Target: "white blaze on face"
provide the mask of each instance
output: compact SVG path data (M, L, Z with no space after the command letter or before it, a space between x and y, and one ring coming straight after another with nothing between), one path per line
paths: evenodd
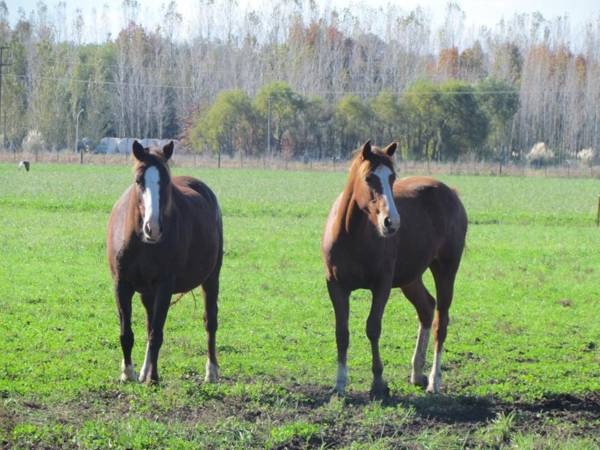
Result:
M390 168L382 164L372 173L379 178L382 188L382 195L385 206L378 214L378 221L380 229L384 235L397 231L400 225L400 217L395 204L393 194L390 183L390 177L393 173ZM390 228L386 227L386 218L389 218Z
M145 236L151 240L157 240L160 234L159 225L159 183L160 177L158 169L155 167L149 167L144 174L144 190L142 194L144 205L143 232Z

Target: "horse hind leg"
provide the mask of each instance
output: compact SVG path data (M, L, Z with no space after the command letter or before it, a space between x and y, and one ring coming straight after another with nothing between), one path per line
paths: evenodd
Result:
M121 366L121 371L120 380L124 382L129 381L137 381L137 378L131 356L132 349L134 344L134 335L131 326L132 302L132 298L134 294L134 289L126 283L120 281L116 283L115 290L116 301L119 314L120 324L120 341L123 354L123 358Z
M447 334L447 328L449 320L449 311L453 297L454 282L457 269L457 265L442 265L439 261L431 267L436 286L437 300L436 314L433 325L434 343L434 354L432 368L428 381L427 392L432 393L439 393L441 385L441 370L442 356L444 344Z
M415 385L422 386L423 388L427 387L428 379L423 373L426 357L431 327L432 326L435 304L435 300L426 289L420 277L409 285L402 288L403 293L416 309L420 324L414 352L412 360L412 366L410 378L410 382Z
M204 319L205 328L207 335L208 356L205 368L205 382L214 383L218 381L219 373L219 368L216 353L216 334L218 327L218 304L219 282L219 272L217 269L202 286L204 297L205 310Z

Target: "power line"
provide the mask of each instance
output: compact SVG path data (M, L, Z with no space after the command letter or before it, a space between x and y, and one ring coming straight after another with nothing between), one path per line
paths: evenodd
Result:
M33 79L62 82L72 82L84 84L109 85L122 86L128 86L152 88L160 88L185 89L193 89L196 87L190 86L167 85L159 84L125 82L89 80L75 79L77 78L61 77L34 76ZM27 80L29 77L22 75L15 75L16 78Z
M86 80L67 77L34 76L33 79L61 82L72 82L84 84L106 85L113 86L126 86L150 88L190 90L197 89L197 86L187 85L159 84L110 81ZM440 91L422 91L416 92L404 90L401 94L406 95L424 96L433 94L444 95L513 95L522 92L532 93L532 91L508 90L490 90L482 91L474 90ZM370 91L353 90L337 91L332 91L320 90L318 91L313 91L312 94L325 95L362 94L367 95L376 95L381 92L376 90ZM27 80L29 77L22 75L14 75L15 78ZM234 87L229 89L236 89Z

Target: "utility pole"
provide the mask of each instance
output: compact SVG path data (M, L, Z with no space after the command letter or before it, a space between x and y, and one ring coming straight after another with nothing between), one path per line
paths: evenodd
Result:
M83 107L77 114L76 119L76 127L75 148L76 153L78 149L79 131L79 118L80 116L84 111ZM83 149L84 151L83 147L80 151L80 164L83 164Z
M268 102L268 109L267 138L267 153L272 160L271 149L271 96L269 93Z
M10 47L6 46L1 46L0 49L0 116L1 118L2 106L2 70L4 66L8 66L12 64L12 53ZM2 147L6 146L5 145L6 139L6 119L4 121L3 132ZM4 59L6 54L6 60ZM6 117L6 112L4 116Z

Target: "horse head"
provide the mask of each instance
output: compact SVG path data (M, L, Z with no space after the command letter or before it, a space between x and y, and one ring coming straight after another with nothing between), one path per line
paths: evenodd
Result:
M393 185L396 178L392 157L398 145L394 141L382 150L376 147L372 147L369 140L361 148L352 167L351 177L354 177L354 198L359 208L365 212L374 226L382 237L387 237L396 233L400 226L400 216L396 207L393 194Z
M169 213L172 193L170 173L167 162L172 155L174 146L172 141L161 149L151 148L145 148L135 139L132 150L135 160L135 189L137 201L138 222L140 235L142 242L152 244L160 242L166 222L165 218Z

